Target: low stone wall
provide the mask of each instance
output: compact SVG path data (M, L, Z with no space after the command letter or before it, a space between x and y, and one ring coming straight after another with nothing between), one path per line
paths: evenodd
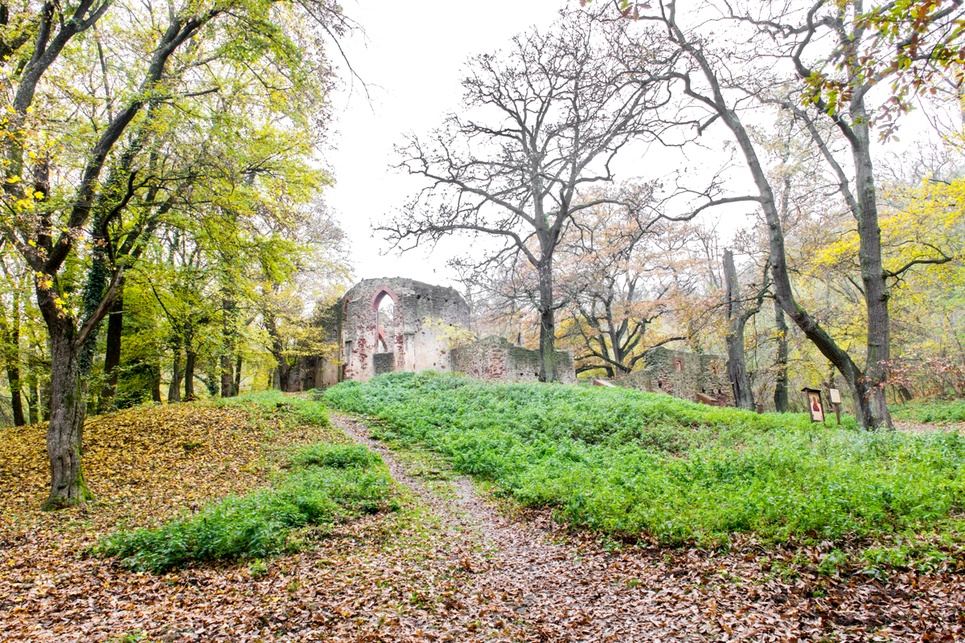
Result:
M540 366L539 351L516 346L503 337L491 336L451 350L452 370L480 379L513 382L521 382L538 381ZM572 353L568 351L555 351L561 383L572 384L577 383Z
M724 362L719 356L670 350L659 346L646 357L646 368L631 373L626 376L611 381L615 384L622 387L651 392L662 392L685 400L698 401L697 394L713 399L722 406L729 406L733 403L731 389L726 377Z

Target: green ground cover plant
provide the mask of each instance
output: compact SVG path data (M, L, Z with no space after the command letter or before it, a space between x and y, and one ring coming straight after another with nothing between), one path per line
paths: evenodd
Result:
M197 512L166 523L156 528L121 531L107 537L95 546L94 554L116 557L129 569L159 573L196 563L217 560L259 559L299 547L298 530L309 525L332 525L362 514L397 508L390 475L380 458L358 444L318 443L292 451L284 465L285 472L274 485L242 495L228 497ZM263 393L237 399L233 405L251 405L258 410L272 409L293 414L297 422L329 422L326 410L320 402ZM289 407L276 406L281 398Z
M264 390L236 397L218 399L215 404L220 406L244 408L250 412L257 411L273 415L281 414L294 421L316 426L327 427L331 425L325 406L312 399L288 395L276 390Z
M334 407L378 419L374 437L423 444L446 456L457 471L486 477L525 505L553 506L570 523L622 537L652 537L663 543L721 544L734 532L753 533L763 540L782 541L798 538L840 539L927 528L956 515L965 499L965 441L955 432L919 435L860 431L851 420L841 427L811 423L805 414L761 414L698 405L666 396L619 389L518 384L488 384L451 375L389 373L366 383L345 382L324 392L324 399Z
M929 398L914 400L891 408L892 417L896 420L926 423L965 422L965 400L954 400L946 401Z

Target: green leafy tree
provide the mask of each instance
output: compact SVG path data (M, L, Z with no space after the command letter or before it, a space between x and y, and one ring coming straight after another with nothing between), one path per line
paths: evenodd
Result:
M205 148L178 148L178 134L199 127L207 131L213 113L205 107L215 97L243 96L248 88L261 88L248 110L262 123L279 120L273 131L297 128L285 110L299 93L280 80L310 84L321 69L310 53L320 51L316 33L344 24L337 6L324 3L259 2L191 3L182 6L145 4L134 8L84 0L75 4L44 3L39 13L6 14L7 22L21 28L3 45L11 50L2 67L9 89L2 132L4 240L14 246L36 278L36 301L46 324L51 356L51 411L47 442L51 473L51 488L46 510L82 503L91 497L81 466L82 430L97 327L113 307L127 268L139 258L135 246L148 240L176 204L185 215L185 202L197 203L198 184L184 165L173 174L161 172L177 154L205 156ZM213 120L222 129L221 140L234 133L238 148L253 153L271 137L248 139L249 132L230 129L231 119ZM220 182L205 181L213 191L244 178L228 159ZM279 71L259 77L261 68Z

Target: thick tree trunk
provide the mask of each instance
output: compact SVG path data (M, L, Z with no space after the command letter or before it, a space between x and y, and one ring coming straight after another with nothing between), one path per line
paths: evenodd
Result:
M885 398L886 365L890 358L890 320L888 302L890 295L886 286L881 256L881 236L879 224L870 147L870 130L863 102L856 101L851 110L855 139L852 143L858 208L859 259L867 309L867 355L865 372L863 376L865 392L859 405L856 397L856 406L866 418L862 423L869 426L893 428L892 422Z
M723 263L726 286L728 329L726 336L726 342L728 353L727 372L732 388L735 406L749 410L756 410L750 379L747 372L744 345L744 334L747 318L742 309L739 284L732 253L729 249L725 250Z
M556 382L560 380L557 368L555 349L555 313L553 297L553 285L552 266L549 260L544 259L537 269L539 278L540 348L540 370L538 374L538 380L545 382Z
M118 294L108 318L108 325L107 329L104 368L104 383L101 390L98 406L98 413L102 414L116 410L116 398L118 378L118 368L120 364L123 329L123 293L121 284L118 288Z
M93 498L84 478L81 461L82 435L86 409L87 382L80 372L79 358L81 350L73 344L75 333L71 319L52 319L48 317L47 322L50 334L52 363L51 378L51 412L47 435L47 448L51 477L50 495L42 507L46 512L83 503Z
M234 377L231 357L228 355L222 355L220 358L220 393L222 397L231 397L235 395L234 388Z
M292 367L283 356L281 359L277 360L278 364L278 389L284 392L290 392L292 389L291 378L292 380Z
M779 304L775 300L775 320L778 333L777 342L776 371L776 378L774 396L775 410L780 413L786 413L789 409L788 382L788 363L789 349L788 336L789 328L786 322L784 313Z
M194 388L195 371L196 363L196 354L192 349L189 343L186 353L184 372L184 401L193 401L197 399Z

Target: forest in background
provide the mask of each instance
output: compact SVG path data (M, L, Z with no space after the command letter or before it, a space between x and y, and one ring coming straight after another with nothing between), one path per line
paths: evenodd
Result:
M437 131L402 142L399 168L426 179L427 187L379 229L400 250L465 231L506 243L456 263L477 316L475 333L500 332L541 350L543 380L556 380L551 347L573 348L581 374L619 376L643 365L648 350L663 344L726 355L738 405L787 410L800 385L839 383L863 427L890 426L887 402L965 394L961 284L962 207L960 6L954 2L922 0L904 3L701 3L685 14L672 2L566 11L550 31L519 34L505 51L468 61L463 112L451 114ZM328 351L317 312L349 282L350 270L342 235L321 196L331 177L316 162L327 133L332 67L325 52L354 26L335 3L239 2L183 6L122 6L85 0L74 5L28 4L2 11L5 91L1 317L5 423L51 421L52 507L84 500L80 448L84 416L147 402L174 402L268 387L298 389L298 359ZM727 155L713 154L715 167L618 183L615 159L632 145L695 150L712 130L733 139ZM912 109L928 120L928 132L898 154L877 156L877 141L893 140ZM732 234L721 223L751 212L758 220ZM733 27L732 40L708 38L722 26Z

